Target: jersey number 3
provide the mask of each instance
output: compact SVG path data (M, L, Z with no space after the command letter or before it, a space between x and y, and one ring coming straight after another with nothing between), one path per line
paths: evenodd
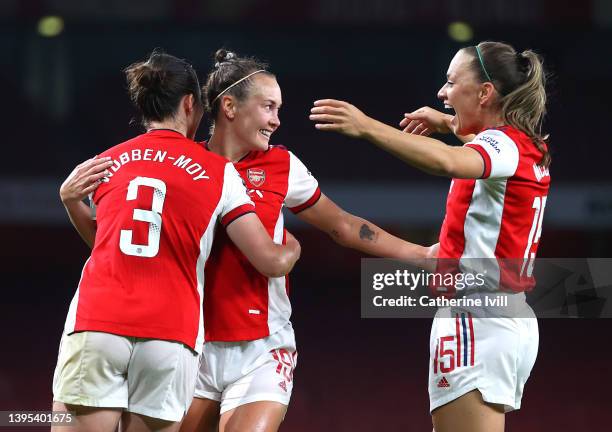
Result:
M121 230L120 237L120 250L127 255L150 258L158 255L162 224L162 213L166 192L166 185L162 180L145 177L137 177L129 183L126 201L136 200L139 186L147 186L153 188L154 192L152 201L151 210L134 209L133 214L133 220L145 222L149 223L148 240L148 245L138 245L132 243L132 230Z

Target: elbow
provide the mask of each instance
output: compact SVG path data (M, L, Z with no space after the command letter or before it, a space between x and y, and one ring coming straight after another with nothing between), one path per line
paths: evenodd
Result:
M267 277L273 277L271 278L281 277L285 275L289 272L291 268L285 260L280 258L264 267L258 270Z
M429 166L428 173L439 176L446 177L454 178L457 170L456 165L451 158L446 157L436 160Z
M296 260L292 259L292 256L279 246L265 259L256 267L260 273L267 277L282 277L290 272Z

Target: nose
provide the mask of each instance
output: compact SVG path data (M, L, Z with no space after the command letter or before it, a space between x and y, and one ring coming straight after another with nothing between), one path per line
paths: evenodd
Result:
M438 99L443 100L447 99L446 98L446 84L444 84L440 89L437 94Z
M274 128L275 129L279 127L280 125L280 119L278 113L278 111L275 111L269 122L270 126Z

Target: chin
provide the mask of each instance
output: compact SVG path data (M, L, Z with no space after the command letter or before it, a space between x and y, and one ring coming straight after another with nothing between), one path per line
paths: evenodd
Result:
M254 150L264 151L268 150L269 144L269 140L263 141L265 140L259 139L258 139L254 146Z

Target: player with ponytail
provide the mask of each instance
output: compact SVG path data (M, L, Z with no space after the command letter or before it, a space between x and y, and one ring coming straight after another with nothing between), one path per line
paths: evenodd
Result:
M452 178L437 258L453 260L465 272L471 259L489 260L485 264L494 271L489 273L487 289L504 296L521 314L494 318L475 317L468 310L440 308L434 319L430 340L429 395L435 432L487 431L500 432L504 430L504 413L519 408L524 387L535 361L538 348L538 325L532 310L525 302L525 292L535 284L531 271L539 242L550 181L550 154L541 128L546 109L545 74L540 56L529 50L519 53L507 43L484 42L458 51L449 65L446 82L437 94L445 107L455 111L454 115L444 114L426 106L406 115L400 123L403 132L370 118L350 103L331 99L315 101L310 116L318 130L332 131L367 140L411 165L428 173ZM454 133L465 144L456 148L428 136L434 134ZM479 296L478 290L466 289L461 292L457 289L456 295ZM513 260L520 263L516 272L508 272L505 265Z

